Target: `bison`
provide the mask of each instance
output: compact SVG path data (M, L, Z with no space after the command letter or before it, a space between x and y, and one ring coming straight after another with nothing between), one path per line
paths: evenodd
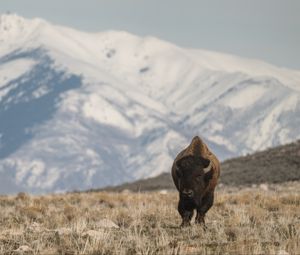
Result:
M205 227L205 222L204 218L206 213L211 207L213 205L214 197L214 192L220 173L220 164L216 156L210 151L205 143L197 136L193 138L193 139L190 145L178 154L174 161L172 168L172 177L175 185L179 193L178 211L181 216L182 220L181 226L187 226L189 225L195 209L196 209L197 213L195 220L195 224L203 224Z

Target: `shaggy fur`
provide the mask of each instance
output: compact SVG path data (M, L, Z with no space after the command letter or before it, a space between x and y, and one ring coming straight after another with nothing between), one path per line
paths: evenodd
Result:
M210 151L205 143L197 136L193 138L193 139L190 145L178 154L174 161L172 168L172 177L175 185L179 193L179 198L178 211L182 218L182 226L190 225L190 222L194 211L196 208L197 213L195 221L197 223L205 224L204 218L206 213L211 207L213 205L214 197L214 191L220 175L220 163L216 156Z

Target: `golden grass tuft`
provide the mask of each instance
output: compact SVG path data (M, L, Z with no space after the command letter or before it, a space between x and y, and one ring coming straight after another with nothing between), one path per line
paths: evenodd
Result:
M31 254L277 254L281 253L296 254L300 252L300 183L294 182L287 185L274 185L267 191L256 188L229 188L223 187L217 190L214 207L208 212L206 220L207 226L206 232L201 226L194 225L185 229L178 228L181 220L177 210L178 192L170 192L164 195L158 192L136 193L113 193L105 192L83 193L75 193L55 195L33 196L21 193L15 196L0 196L0 254L15 254L20 247L28 246ZM104 227L98 222L106 218L117 224L120 228Z

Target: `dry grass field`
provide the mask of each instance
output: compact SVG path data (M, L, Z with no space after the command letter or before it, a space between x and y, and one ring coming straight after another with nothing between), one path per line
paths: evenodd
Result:
M0 196L0 254L283 254L300 254L300 183L294 182L280 185L276 185L248 188L243 189L222 187L217 190L214 207L207 213L207 231L198 226L179 228L180 218L176 209L178 196L176 192L118 193L99 192L62 194L38 196L30 196L22 193L15 196ZM110 220L119 226L111 226L102 219Z

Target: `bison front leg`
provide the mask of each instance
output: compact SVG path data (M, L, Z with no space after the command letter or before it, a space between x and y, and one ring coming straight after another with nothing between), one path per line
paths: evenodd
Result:
M205 226L205 218L204 220L205 214L200 213L197 209L197 214L195 219L195 223L197 224L201 224Z
M178 211L182 218L181 228L182 227L189 226L191 225L190 222L192 218L194 212L194 208L192 206L189 201L185 201L184 199L180 198L178 206Z
M212 207L214 199L214 193L212 192L210 193L209 193L205 196L203 198L200 204L197 208L197 214L195 219L195 223L198 224L202 224L205 228L205 215L208 210Z

